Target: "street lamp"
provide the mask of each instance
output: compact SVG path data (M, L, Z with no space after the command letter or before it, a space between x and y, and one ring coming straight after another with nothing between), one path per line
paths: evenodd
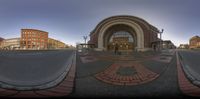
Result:
M86 45L87 36L83 36L85 43Z
M164 30L163 28L160 32L159 30L160 38L160 50L162 50L162 34Z

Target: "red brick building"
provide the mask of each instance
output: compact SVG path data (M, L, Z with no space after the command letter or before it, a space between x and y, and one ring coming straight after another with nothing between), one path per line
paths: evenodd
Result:
M124 49L140 51L143 51L152 50L152 43L159 40L157 34L158 36L159 31L158 29L150 24L144 20L140 18L133 16L122 15L120 16L114 16L107 18L100 22L90 34L90 39L88 43L90 44L94 44L95 45L95 49L100 51L104 50L108 50L113 42L112 42L115 35L118 37L124 37L124 38L128 37L130 39L126 42L119 42L121 47L125 47L130 46L126 44L131 44L130 47L126 48L121 48Z
M23 49L28 49L32 50L36 49L40 50L38 49L47 49L48 39L48 32L43 31L34 29L21 29L21 33L20 48Z

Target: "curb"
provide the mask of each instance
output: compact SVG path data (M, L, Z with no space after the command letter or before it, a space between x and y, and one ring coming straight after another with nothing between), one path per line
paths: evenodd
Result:
M177 52L178 58L179 56L180 63L182 66L183 70L186 75L187 78L195 85L199 87L200 87L200 82L194 75L194 74L198 75L200 74L198 74L191 69L190 66L188 66L185 62L184 64L182 55L179 55L181 54Z
M7 89L0 88L0 96L3 97L13 97L13 98L15 97L20 98L18 97L22 98L27 97L25 98L36 97L40 98L45 97L62 97L67 96L73 92L74 87L74 83L76 67L76 52L74 51L70 57L72 58L69 58L70 62L71 63L66 65L71 65L67 67L69 68L66 68L65 73L61 73L64 74L65 74L63 79L58 79L62 81L55 83L57 84L53 83L56 85L49 87L48 85L48 88L44 89L40 89L24 90Z
M182 65L180 61L180 58L177 51L176 56L177 62L176 64L178 76L178 80L179 88L184 95L191 96L198 96L199 98L200 94L200 89L199 87L195 85L190 81L189 80L187 77L186 73L184 73L184 70Z

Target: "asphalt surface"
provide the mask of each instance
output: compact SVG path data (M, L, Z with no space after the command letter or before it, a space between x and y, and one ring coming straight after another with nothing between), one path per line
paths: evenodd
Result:
M182 57L184 62L187 64L197 72L199 72L200 74L200 59L199 61L200 57L200 52L196 51L188 50L181 50L183 51L179 50L179 55L180 53Z
M18 89L23 90L24 86L24 90L29 89L36 89L33 87L45 85L57 79L63 74L68 66L70 60L74 52L73 50L62 50L58 51L1 51L0 54L0 81L1 87ZM58 83L58 80L57 82L54 83Z

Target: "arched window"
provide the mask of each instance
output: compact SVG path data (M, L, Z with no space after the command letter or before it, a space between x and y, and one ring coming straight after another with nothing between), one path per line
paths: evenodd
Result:
M120 45L119 46L119 50L133 50L134 48L134 42L136 41L130 33L126 31L116 31L118 32L114 32L111 36L109 40L109 42L107 46L107 49L110 50L114 50L116 44Z
M123 31L118 31L114 33L112 33L114 34L110 37L109 42L114 42L118 37L119 40L122 39L129 41L127 42L133 43L134 41L134 40L132 36L129 32Z

